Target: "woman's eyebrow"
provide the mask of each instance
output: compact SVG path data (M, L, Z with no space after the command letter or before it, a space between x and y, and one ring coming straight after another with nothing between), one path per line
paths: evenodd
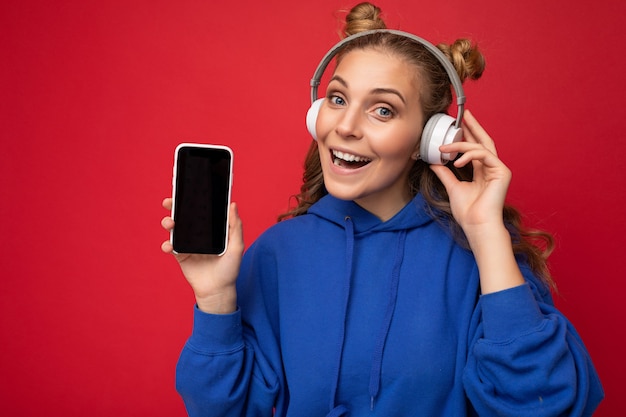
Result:
M390 88L376 88L372 90L373 95L374 94L393 94L399 97L403 104L407 104L402 94L398 91L394 89Z
M376 88L370 91L373 94L392 94L398 96L403 103L406 104L406 100L403 96L398 90L390 88ZM348 88L348 82L338 75L334 75L328 82L337 81L346 88Z
M329 83L333 81L337 81L345 87L347 88L348 87L348 83L341 77L337 75L334 75L329 81Z

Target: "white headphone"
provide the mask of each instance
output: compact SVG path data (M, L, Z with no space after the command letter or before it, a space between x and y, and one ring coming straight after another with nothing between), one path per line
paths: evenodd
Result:
M438 113L432 116L426 123L422 133L420 145L420 158L428 164L443 164L455 158L456 154L441 153L438 148L442 145L460 141L462 137L461 124L466 99L464 93L461 80L451 62L437 47L425 40L412 34L396 30L383 29L360 32L350 36L339 42L328 51L318 66L311 81L311 106L307 113L306 120L307 128L312 137L317 140L316 124L318 113L325 98L318 98L318 89L323 73L333 57L354 39L377 33L390 33L408 38L422 45L437 58L446 71L454 89L457 100L457 114L456 119L444 113Z

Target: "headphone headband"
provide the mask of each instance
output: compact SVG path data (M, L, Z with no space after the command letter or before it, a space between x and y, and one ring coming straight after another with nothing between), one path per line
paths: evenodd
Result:
M451 82L457 98L457 115L454 127L459 128L463 117L464 105L466 100L461 81L454 67L448 58L435 46L424 39L410 33L396 30L386 29L376 29L357 33L345 38L336 44L328 51L319 64L310 83L311 87L311 102L314 103L317 99L318 90L324 71L332 59L346 46L355 39L377 33L389 33L408 38L424 46L428 51L432 53L443 66Z

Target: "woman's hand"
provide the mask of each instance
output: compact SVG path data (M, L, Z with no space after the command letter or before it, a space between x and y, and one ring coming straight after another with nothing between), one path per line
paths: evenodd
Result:
M199 254L174 254L172 246L169 240L165 241L161 246L163 252L172 254L179 263L183 274L193 289L199 309L208 313L221 314L227 314L235 311L237 307L236 292L235 286L244 250L242 224L235 203L231 203L229 210L228 245L226 252L222 256ZM162 218L161 225L166 231L170 232L174 226L174 220L169 216ZM165 198L162 206L169 211L172 206L172 198Z
M431 168L443 183L448 193L453 215L468 236L484 226L503 224L502 216L504 204L512 173L498 157L494 142L469 111L465 111L462 127L465 141L442 146L439 148L444 153L457 152L464 154L453 163L457 167L462 167L469 163L473 164L473 178L471 182L458 180L452 172L444 166L431 165Z
M453 216L463 229L476 260L479 269L482 294L499 291L523 284L524 280L514 256L511 238L504 224L503 215L504 204L512 173L499 158L493 141L468 110L464 115L463 132L465 141L442 146L440 150L445 153L458 152L464 154L453 163L457 167L462 167L469 163L473 165L473 181L459 181L447 167L431 165L431 168L442 182L448 193Z

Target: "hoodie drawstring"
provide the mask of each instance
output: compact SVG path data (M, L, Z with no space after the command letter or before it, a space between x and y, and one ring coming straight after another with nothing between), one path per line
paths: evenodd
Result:
M336 398L339 382L343 352L347 312L349 300L353 262L354 242L354 229L352 221L350 217L346 215L345 219L346 237L346 275L343 290L343 319L340 324L340 339L338 345L338 354L335 360L335 379L332 387L330 401L330 407L331 411L327 414L327 417L339 417L347 414L348 410L344 405L336 405Z
M375 344L372 359L372 366L370 374L369 392L370 396L370 409L374 410L374 401L380 389L380 385L382 370L382 360L384 348L391 324L395 309L398 291L400 271L404 255L404 250L406 238L406 230L401 230L398 235L398 240L396 248L391 278L390 287L389 298L382 325Z
M396 304L401 266L403 261L406 236L406 230L398 231L398 237L390 280L389 297L382 325L375 341L370 374L369 392L371 409L374 410L374 402L380 390L380 386L382 370L382 361L384 349L394 313ZM343 319L340 323L340 334L334 371L335 378L332 387L330 401L330 411L326 417L339 417L347 415L349 411L344 405L337 405L336 400L339 383L345 338L347 315L350 293L354 251L354 226L350 217L346 215L345 220L346 242L346 274L343 289Z

